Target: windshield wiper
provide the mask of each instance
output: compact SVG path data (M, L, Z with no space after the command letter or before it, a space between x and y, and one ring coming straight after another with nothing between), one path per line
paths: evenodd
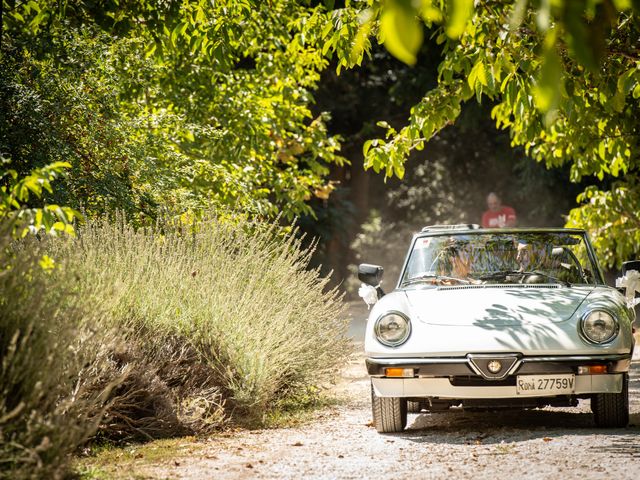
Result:
M543 272L537 271L530 271L508 270L503 270L484 275L479 277L480 280L489 280L508 276L509 275L539 275L562 284L566 286L571 287L571 283L565 280L562 280L558 278Z
M448 280L455 281L467 284L472 283L468 280L454 277L432 274L424 274L413 278L405 280L402 284L404 286L422 282L429 280L437 280L439 281L444 280Z

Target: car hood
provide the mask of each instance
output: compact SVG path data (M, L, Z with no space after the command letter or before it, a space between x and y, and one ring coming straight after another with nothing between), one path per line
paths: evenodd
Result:
M461 286L413 289L406 289L405 293L411 317L432 325L465 326L469 325L502 326L561 322L570 319L584 300L594 289L590 286L573 287L559 286L512 286Z

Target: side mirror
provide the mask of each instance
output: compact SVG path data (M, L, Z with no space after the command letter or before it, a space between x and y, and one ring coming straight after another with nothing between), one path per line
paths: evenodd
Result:
M625 276L626 272L631 270L635 270L640 272L640 260L631 260L633 261L629 261L623 262L622 267L622 275L620 276Z
M360 264L358 268L358 278L364 283L371 286L376 287L380 284L384 271L383 267L375 265L369 264Z

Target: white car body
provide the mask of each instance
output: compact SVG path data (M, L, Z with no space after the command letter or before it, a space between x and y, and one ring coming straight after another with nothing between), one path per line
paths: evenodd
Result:
M572 284L556 279L533 283L511 283L505 282L490 283L434 282L428 275L425 283L405 284L411 253L419 242L428 242L430 237L466 238L500 238L496 231L462 227L451 229L426 228L414 238L396 289L380 298L371 310L364 335L367 368L372 380L374 422L380 432L400 431L406 423L406 401L416 409L434 410L459 405L469 408L538 407L549 405L577 405L577 398L592 398L599 394L616 394L598 397L591 405L610 400L622 401L634 345L632 326L636 316L619 291L605 285L593 251L584 231L563 229L509 229L499 234L538 238L531 235L570 236L583 239L591 263L590 284ZM613 337L602 343L591 342L585 335L582 321L594 310L607 312L616 321L616 331ZM410 334L400 345L390 346L381 341L376 330L378 321L393 312L408 320ZM628 399L625 413L616 411L616 421L609 413L596 415L596 423L602 426L620 426L628 420ZM489 372L489 366L501 369L496 373ZM532 382L541 382L545 388L537 388ZM580 263L574 255L584 278ZM550 384L560 388L546 388Z

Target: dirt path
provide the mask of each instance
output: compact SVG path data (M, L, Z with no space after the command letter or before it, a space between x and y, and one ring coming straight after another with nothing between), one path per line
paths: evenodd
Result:
M410 415L407 430L401 434L379 435L371 425L369 382L361 358L354 358L345 371L337 392L346 400L340 406L323 409L310 424L295 428L238 432L199 442L185 442L177 457L155 463L142 462L131 467L133 477L190 479L309 478L327 479L342 478L421 478L448 479L469 478L480 479L553 478L572 479L637 478L640 473L640 363L634 363L631 384L631 427L619 430L599 430L594 428L588 402L583 402L578 409L551 408L524 412L494 413L473 413L454 411L447 413ZM357 336L360 327L352 329Z

